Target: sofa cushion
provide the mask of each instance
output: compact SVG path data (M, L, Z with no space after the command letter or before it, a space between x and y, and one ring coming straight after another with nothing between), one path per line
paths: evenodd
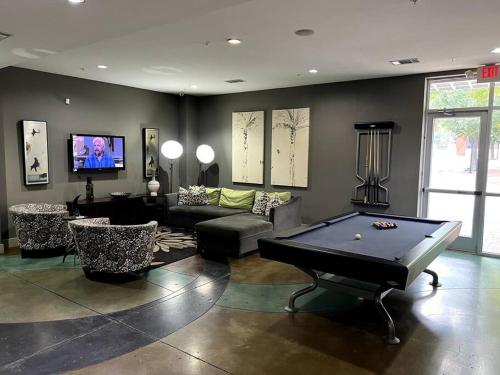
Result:
M178 205L182 205L197 206L210 204L209 203L208 197L205 186L189 186L187 190L181 187L179 189L179 196Z
M252 213L254 214L261 215L265 215L267 205L270 199L270 195L265 192L256 192L255 201L252 209Z
M240 209L251 210L252 208L255 196L255 190L235 190L226 188L222 188L220 198L219 205L223 207Z
M291 198L291 192L270 192L256 191L255 200L257 200L262 194L266 193L271 197L272 197L276 194L278 194L281 201L284 203L288 202Z
M218 188L206 187L206 191L208 196L208 204L211 205L215 205L215 206L219 205L220 196L221 192L221 188Z
M191 216L202 217L208 220L209 219L222 217L227 216L234 215L247 212L246 210L238 209L233 209L216 206L207 205L205 206L174 206L169 208L169 214L185 216Z
M199 223L195 226L197 233L206 233L212 236L220 236L238 238L243 238L266 232L272 232L273 228L273 224L266 220L263 216L248 213L246 214L234 215L230 217L225 217L204 221Z
M279 194L277 193L275 193L270 195L270 198L267 203L265 211L265 215L270 215L270 210L283 204L284 202L280 198Z

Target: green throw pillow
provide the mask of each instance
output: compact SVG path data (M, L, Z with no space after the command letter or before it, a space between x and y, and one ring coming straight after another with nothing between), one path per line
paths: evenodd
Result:
M245 191L241 190L237 190L222 188L220 197L219 206L229 208L236 208L250 210L252 209L255 196L255 190L247 190Z
M211 205L219 205L219 203L221 192L221 188L216 188L206 187L206 191L208 196L208 204Z
M267 192L267 194L271 197L272 197L277 193L279 197L279 198L283 203L288 202L291 198L291 192ZM258 191L257 190L255 199L258 199L262 193L261 191Z

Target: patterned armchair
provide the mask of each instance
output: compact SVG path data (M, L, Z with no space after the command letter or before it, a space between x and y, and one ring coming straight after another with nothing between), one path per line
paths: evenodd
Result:
M119 273L125 273L147 269L152 261L157 222L153 221L146 224L134 225L110 225L110 218L92 218L72 221L69 225L74 238L77 254L79 255L82 267L87 276L92 272Z
M16 231L23 257L28 256L35 256L62 253L71 240L71 235L69 230L67 221L63 219L69 215L65 205L58 204L38 203L30 203L10 206L9 213L15 225Z

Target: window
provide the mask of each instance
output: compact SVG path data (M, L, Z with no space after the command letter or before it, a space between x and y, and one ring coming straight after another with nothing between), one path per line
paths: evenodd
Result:
M489 92L489 83L477 83L473 80L460 79L456 80L448 80L441 80L431 81L429 90L428 107L430 109L472 108L488 106ZM498 91L499 96L498 100L500 103L500 85Z

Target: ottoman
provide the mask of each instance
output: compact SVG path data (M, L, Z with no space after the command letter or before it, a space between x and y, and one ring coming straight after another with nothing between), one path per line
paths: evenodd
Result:
M202 255L219 254L225 254L234 257L240 257L249 252L258 249L258 239L267 237L273 235L273 224L265 219L267 217L246 213L199 222L195 226L198 250Z

